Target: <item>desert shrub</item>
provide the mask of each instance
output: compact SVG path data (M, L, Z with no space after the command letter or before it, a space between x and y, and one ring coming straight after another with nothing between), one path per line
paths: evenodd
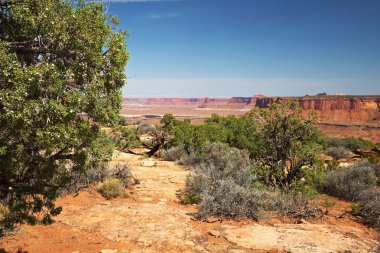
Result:
M137 133L139 134L143 134L152 133L156 131L157 129L158 128L154 125L152 125L147 123L143 123L139 125L137 129Z
M203 219L209 216L213 215L221 217L245 217L255 219L259 219L265 210L275 210L282 203L277 193L265 190L254 186L255 178L252 173L252 165L247 152L234 148L228 147L228 145L219 143L211 143L205 145L205 151L204 155L199 163L195 165L187 180L186 194L195 198L199 197L199 210L198 217Z
M161 157L169 161L173 161L180 165L189 166L187 167L192 167L201 162L201 156L191 149L188 154L182 145L174 147L173 147L165 150L161 152Z
M188 155L182 145L178 146L177 146L169 148L161 152L161 157L166 160L168 161L172 161L177 162L184 158L185 157L189 156Z
M140 144L140 140L136 130L135 128L119 126L116 127L112 129L112 133L111 135L115 145L115 148L121 151L126 151L130 148L137 146Z
M285 216L295 219L311 219L320 218L323 214L322 210L314 203L311 202L309 197L301 192L297 191L291 191L293 192L284 193L280 196L282 201L280 205L278 205L279 213Z
M375 174L378 178L378 183L380 183L380 164L375 164L371 167L374 169Z
M335 206L336 202L335 201L325 200L323 204L321 204L325 207L331 207Z
M123 126L127 126L128 125L128 121L126 117L120 116L120 118L118 122L119 125Z
M104 181L107 177L111 177L119 179L123 184L127 187L135 183L132 177L131 171L131 167L126 164L118 164L113 168L108 169L100 168L96 168L85 171L74 171L67 175L65 185L61 188L60 192L60 196L65 196L65 195L79 192L80 190L88 187L94 184Z
M380 189L378 188L373 188L363 191L360 195L359 200L361 204L360 215L362 215L366 222L370 224L375 226L379 231L380 229Z
M1 203L0 205L0 220L3 219L6 215L6 209Z
M60 189L59 194L60 196L64 196L70 194L79 192L82 189L89 187L91 184L100 182L104 180L107 176L108 174L107 169L101 168L92 168L92 169L85 171L72 171L68 174L66 175L65 186Z
M331 147L341 147L345 148L354 152L359 149L370 149L375 145L371 142L358 137L356 137L350 136L352 137L347 137L339 138L335 137L328 140L328 146Z
M344 147L338 146L340 147L331 147L327 148L326 152L325 153L330 156L337 160L341 159L347 156L349 152L349 150Z
M279 199L278 195L274 192L264 191L260 189L244 187L238 184L230 178L215 181L209 189L202 192L200 196L199 212L198 216L203 219L213 215L220 217L245 217L258 220L264 215L264 211L274 210L278 209L278 206L282 203Z
M199 196L203 191L208 189L214 182L228 178L233 179L238 185L247 186L251 183L253 177L251 171L252 166L247 153L238 149L228 147L228 145L219 143L210 143L205 146L205 154L199 163L195 165L191 174L187 181L188 185L188 192Z
M369 157L368 156L368 160L370 163L380 165L380 154L375 154Z
M124 187L129 187L138 182L133 178L131 171L131 167L127 164L118 164L114 167L109 169L108 172L108 177L112 177L117 179L121 181L123 183Z
M125 188L124 185L119 179L110 177L106 179L98 185L98 190L102 195L104 197L108 199L114 198L116 197L120 197L124 196L124 192Z
M376 226L377 229L380 229L380 188L376 184L378 183L379 167L378 165L374 165L368 162L364 162L351 167L343 169L343 168L328 172L326 175L326 180L323 189L326 193L351 201L355 201L351 207L353 214L361 215L367 223Z
M353 166L348 168L339 168L335 170L327 172L326 175L323 190L327 193L334 196L340 197L347 200L354 201L358 200L362 191L366 190L376 185L377 179L374 169L370 163L365 162Z
M191 194L186 194L182 197L182 201L181 202L186 205L194 204L198 203L200 199L199 200L199 196Z

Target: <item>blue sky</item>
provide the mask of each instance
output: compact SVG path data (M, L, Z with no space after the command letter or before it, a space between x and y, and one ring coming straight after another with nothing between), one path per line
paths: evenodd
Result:
M125 96L248 96L260 93L270 96L286 96L312 94L320 92L354 94L380 94L380 0L173 0L169 1L149 0L105 0L109 12L119 17L122 27L130 32L127 42L131 57L126 69L128 80L123 92Z

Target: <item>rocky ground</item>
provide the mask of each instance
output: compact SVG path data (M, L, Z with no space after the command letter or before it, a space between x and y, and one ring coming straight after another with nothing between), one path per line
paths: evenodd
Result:
M196 206L185 206L180 204L177 196L180 190L184 188L188 170L171 162L155 160L147 160L140 156L121 153L117 153L112 164L127 163L131 165L134 177L140 182L131 189L127 198L114 199L110 201L106 200L93 190L82 192L77 196L68 196L58 201L64 208L62 214L56 218L57 222L50 226L22 226L16 233L1 240L0 246L9 252L36 252L40 253L61 252L101 252L105 253L120 252L304 252L369 252L376 247L378 234L373 230L359 223L357 219L348 215L343 218L336 218L350 208L348 203L336 200L336 205L330 209L323 219L311 222L301 221L296 224L287 224L283 221L274 219L261 222L256 222L244 220L238 221L211 219L207 222L201 222L194 219L192 215L196 212Z

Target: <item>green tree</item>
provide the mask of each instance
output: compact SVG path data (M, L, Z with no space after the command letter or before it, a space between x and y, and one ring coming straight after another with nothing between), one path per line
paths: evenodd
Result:
M75 6L72 2L61 0L0 0L0 198L3 214L0 223L0 233L6 229L25 222L32 224L48 224L52 222L52 216L57 215L62 209L53 205L60 187L64 186L69 171L84 171L90 168L102 166L111 158L112 145L101 130L100 125L112 126L117 122L121 103L121 88L125 82L124 68L128 58L124 31L116 30L115 18L104 16L103 4L81 1Z
M318 156L322 152L324 138L315 125L316 121L316 115L310 114L307 120L303 120L300 107L295 103L288 104L273 104L269 109L252 111L250 116L256 119L260 122L260 128L258 132L259 147L253 156L259 167L258 173L263 181L274 186L278 186L286 190L290 189L291 184L298 181L305 176L305 172L311 168L318 169L320 164Z

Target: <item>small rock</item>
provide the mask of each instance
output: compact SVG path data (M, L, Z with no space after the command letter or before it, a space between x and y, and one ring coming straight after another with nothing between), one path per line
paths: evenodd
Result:
M208 217L207 220L208 223L213 223L219 221L219 218L215 217Z
M104 249L99 251L101 252L99 253L116 253L117 251L118 250L108 249Z
M141 197L140 200L143 201L149 202L153 201L153 198L149 197Z
M156 162L152 160L144 160L141 164L141 166L146 167L154 167L156 164Z
M222 234L218 231L214 230L210 230L209 233L211 235L217 237L218 237Z
M295 222L298 224L309 224L309 222L307 222L307 221L303 219L300 219Z

